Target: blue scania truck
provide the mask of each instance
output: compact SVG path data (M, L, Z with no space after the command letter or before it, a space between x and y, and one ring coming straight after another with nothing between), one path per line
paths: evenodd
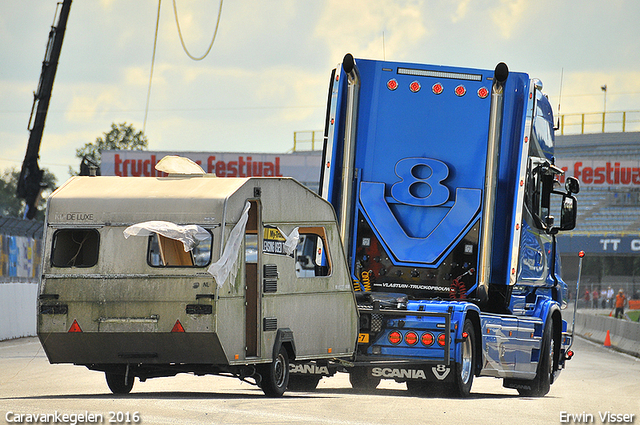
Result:
M353 387L375 387L383 377L406 383L409 390L421 395L446 390L455 395L468 396L475 376L490 376L503 379L504 386L517 389L521 395L544 396L573 353L569 349L573 339L561 314L568 297L567 285L561 277L555 234L575 227L579 187L576 179L568 178L563 190L557 180L563 171L554 165L554 126L552 109L539 81L525 74L510 72L504 62L489 70L355 59L349 53L332 73L329 91L320 192L336 211L359 306L360 320L359 339L354 363L348 369Z

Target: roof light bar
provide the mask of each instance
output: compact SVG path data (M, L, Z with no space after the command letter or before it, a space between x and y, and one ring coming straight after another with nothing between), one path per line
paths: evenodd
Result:
M428 77L442 78L463 80L474 81L482 81L482 74L457 73L453 72L438 71L426 70L407 68L398 68L396 73L403 75L419 76Z

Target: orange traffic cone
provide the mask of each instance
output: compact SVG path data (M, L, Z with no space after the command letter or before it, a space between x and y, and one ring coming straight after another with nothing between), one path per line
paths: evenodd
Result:
M611 331L607 330L606 337L605 336L604 346L607 347L611 347L610 332Z

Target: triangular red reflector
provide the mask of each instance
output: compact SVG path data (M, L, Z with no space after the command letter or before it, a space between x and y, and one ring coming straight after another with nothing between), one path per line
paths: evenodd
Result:
M185 331L182 325L179 320L177 320L172 329L171 332L185 332Z
M77 322L78 321L74 319L74 320L71 326L68 331L69 332L82 332L82 330Z

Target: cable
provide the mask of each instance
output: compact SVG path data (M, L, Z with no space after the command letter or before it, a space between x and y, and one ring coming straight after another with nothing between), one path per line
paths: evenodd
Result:
M157 19L156 24L154 39L152 59L148 89L147 97L146 102L144 119L143 124L143 133L145 133L146 128L146 124L149 106L150 99L150 95L152 83L152 79L154 68L157 40L159 24L161 4L161 0L159 0L158 3Z
M215 40L217 33L221 15L223 0L220 0L218 15L215 28L212 39L208 48L206 52L202 56L197 58L192 55L188 50L184 42L180 27L179 22L177 11L176 0L173 0L174 13L180 41L185 52L191 59L195 61L199 61L203 59L208 55L211 50Z

